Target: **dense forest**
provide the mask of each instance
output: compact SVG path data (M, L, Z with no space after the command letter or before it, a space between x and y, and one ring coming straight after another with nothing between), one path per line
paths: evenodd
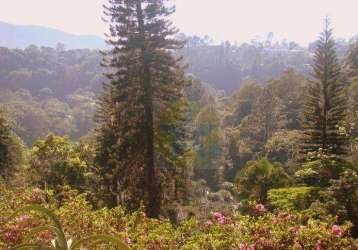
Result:
M209 37L187 36L179 33L168 18L175 10L162 1L136 0L119 1L109 0L104 10L109 29L107 37L108 50L66 49L60 40L56 48L31 46L24 49L0 48L0 249L55 249L59 250L82 249L210 249L214 250L295 249L358 249L358 36L347 41L335 38L330 20L326 19L318 39L305 48L294 42L273 42L273 34L269 33L264 41L255 40L240 45L227 42L216 45Z
M97 98L100 94L104 80L103 69L100 65L102 57L99 50L80 49L76 50L67 50L59 43L57 48L30 46L24 50L16 49L0 48L0 58L2 66L0 70L0 101L8 111L14 123L14 130L26 144L31 146L37 139L45 136L51 131L58 135L69 135L71 139L76 140L84 136L94 127L93 118ZM254 81L261 85L280 77L284 72L292 70L307 77L310 71L310 64L313 58L312 49L301 48L295 43L280 42L272 45L269 38L264 42L254 41L250 44L244 44L240 46L227 43L216 45L211 43L209 38L187 37L180 35L186 42L184 47L175 53L183 57L188 67L185 71L194 78L199 79L212 95L223 95L228 96L232 91L236 91L247 82ZM337 47L340 59L344 57L349 47L349 42L340 41Z

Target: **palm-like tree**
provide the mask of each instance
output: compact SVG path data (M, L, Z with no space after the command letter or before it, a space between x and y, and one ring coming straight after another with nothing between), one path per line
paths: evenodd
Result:
M283 186L287 181L287 175L284 170L280 164L273 164L266 159L262 159L258 161L252 161L248 163L244 169L240 171L238 175L237 182L238 188L242 194L252 194L257 201L261 203L266 203L267 199L267 193L269 189Z

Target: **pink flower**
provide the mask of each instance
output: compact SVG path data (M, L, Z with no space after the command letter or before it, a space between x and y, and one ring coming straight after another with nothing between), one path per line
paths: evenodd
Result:
M266 210L263 204L257 204L255 208L256 210L256 212L261 213L265 212Z
M127 244L131 244L132 242L132 241L129 237L125 237L125 240Z
M210 226L214 223L210 220L207 220L206 224L209 226Z
M217 218L217 221L220 217L221 219L223 215L219 212L216 212L213 214L216 220Z
M248 244L244 243L240 243L239 248L239 250L255 250L255 247L253 245L249 246Z
M5 242L20 243L21 237L21 230L20 230L16 228L8 228L10 229L6 229L5 232L1 235L0 239L3 239Z
M241 250L246 250L247 246L246 244L242 243L240 243L239 248Z
M286 217L287 220L290 221L294 219L294 216L290 214L289 213Z
M228 218L223 215L219 212L215 212L213 215L215 219L219 224L223 225L228 223Z
M29 218L29 216L27 215L21 215L19 218L20 221L23 222L27 221Z
M226 218L224 217L219 218L217 219L218 223L222 225L226 224Z
M321 241L319 240L317 241L316 250L322 250L321 243Z
M11 241L13 238L14 233L13 233L9 231L7 232L5 232L4 237L6 241Z
M343 235L343 231L339 225L333 225L332 228L332 233L338 237L341 237Z

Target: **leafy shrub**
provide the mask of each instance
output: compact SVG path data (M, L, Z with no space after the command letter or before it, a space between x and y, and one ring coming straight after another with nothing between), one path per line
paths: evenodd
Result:
M277 208L284 210L291 210L289 211L307 209L311 204L317 197L317 193L318 189L314 187L306 187L294 187L274 189L269 190L268 195L269 200L271 205Z
M85 238L93 234L109 234L127 242L130 249L141 250L145 249L152 250L200 250L204 249L227 250L235 250L240 249L249 250L253 249L258 250L315 249L358 249L358 242L349 236L351 224L336 225L334 221L321 221L312 219L304 220L301 214L282 212L275 214L267 212L263 205L253 207L252 215L243 215L237 212L213 213L207 213L207 217L202 220L191 218L176 226L172 225L168 220L157 220L146 218L142 210L129 214L120 207L109 209L94 210L83 195L70 195L63 201L63 205L49 204L54 210L62 224L63 230L67 239L74 239ZM28 218L20 216L13 225L0 224L0 249L7 249L12 246L15 240L21 243L26 233L31 228L42 225L46 222L45 218L35 217L30 214ZM6 201L2 191L0 201L0 218L14 210L13 204L23 204L28 200L20 195L14 195L14 191L5 191ZM9 234L5 234L6 230L12 229L15 224L16 231L17 239L8 238ZM48 240L49 235L39 235L37 240L44 241ZM99 246L95 249L112 249ZM8 205L3 205L5 201Z
M288 177L282 166L279 164L274 164L264 158L258 161L254 161L248 162L244 169L240 171L238 175L237 182L238 189L242 198L247 199L253 199L261 203L266 203L267 199L267 192L273 188L277 188L285 186L288 182Z
M71 143L68 137L57 136L50 134L43 140L38 140L35 144L31 151L30 158L30 168L32 175L32 181L42 187L54 189L58 193L62 191L64 184L82 191L91 186L94 176L93 170L90 165L91 157L94 153L89 146Z
M38 238L37 236L41 235L42 240L47 238L47 242L43 243L24 243L12 248L12 250L29 249L35 249L33 248L52 250L69 250L82 249L82 247L92 243L92 245L102 243L111 243L123 250L129 249L124 243L117 238L109 235L95 235L87 237L83 239L79 239L72 241L72 239L67 240L61 224L59 220L56 215L49 210L39 205L30 205L22 208L16 211L10 218L10 220L14 218L23 213L36 212L41 214L45 216L50 219L51 224L46 226L39 226L32 229L26 234L25 241L31 241ZM22 215L19 222L25 222L30 218L26 215ZM12 236L9 232L5 234L5 237L11 238ZM53 237L52 246L48 243Z

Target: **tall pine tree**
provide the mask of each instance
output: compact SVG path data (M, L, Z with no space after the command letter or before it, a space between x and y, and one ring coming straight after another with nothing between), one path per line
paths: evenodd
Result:
M303 139L301 150L304 155L308 153L322 152L327 155L332 157L339 158L346 153L347 138L339 129L346 117L347 111L347 103L346 86L342 80L341 69L337 56L334 40L328 19L326 19L324 31L321 34L317 42L313 66L313 75L314 79L309 84L302 117Z
M103 66L108 68L107 77L109 81L104 88L97 117L98 121L98 138L99 146L97 159L99 163L109 204L114 205L121 203L132 209L136 209L143 200L146 210L147 217L158 217L164 200L163 183L163 176L167 176L167 164L163 164L163 159L175 165L176 161L167 156L173 152L178 144L166 141L176 136L178 131L173 128L178 126L180 116L177 109L175 115L168 116L174 109L175 105L183 102L183 92L184 84L183 69L180 65L180 59L173 56L173 51L182 47L183 43L174 38L177 31L167 17L175 11L174 7L169 8L165 0L109 0L104 12L110 27L107 42L112 48L104 54ZM162 127L163 119L170 123Z

